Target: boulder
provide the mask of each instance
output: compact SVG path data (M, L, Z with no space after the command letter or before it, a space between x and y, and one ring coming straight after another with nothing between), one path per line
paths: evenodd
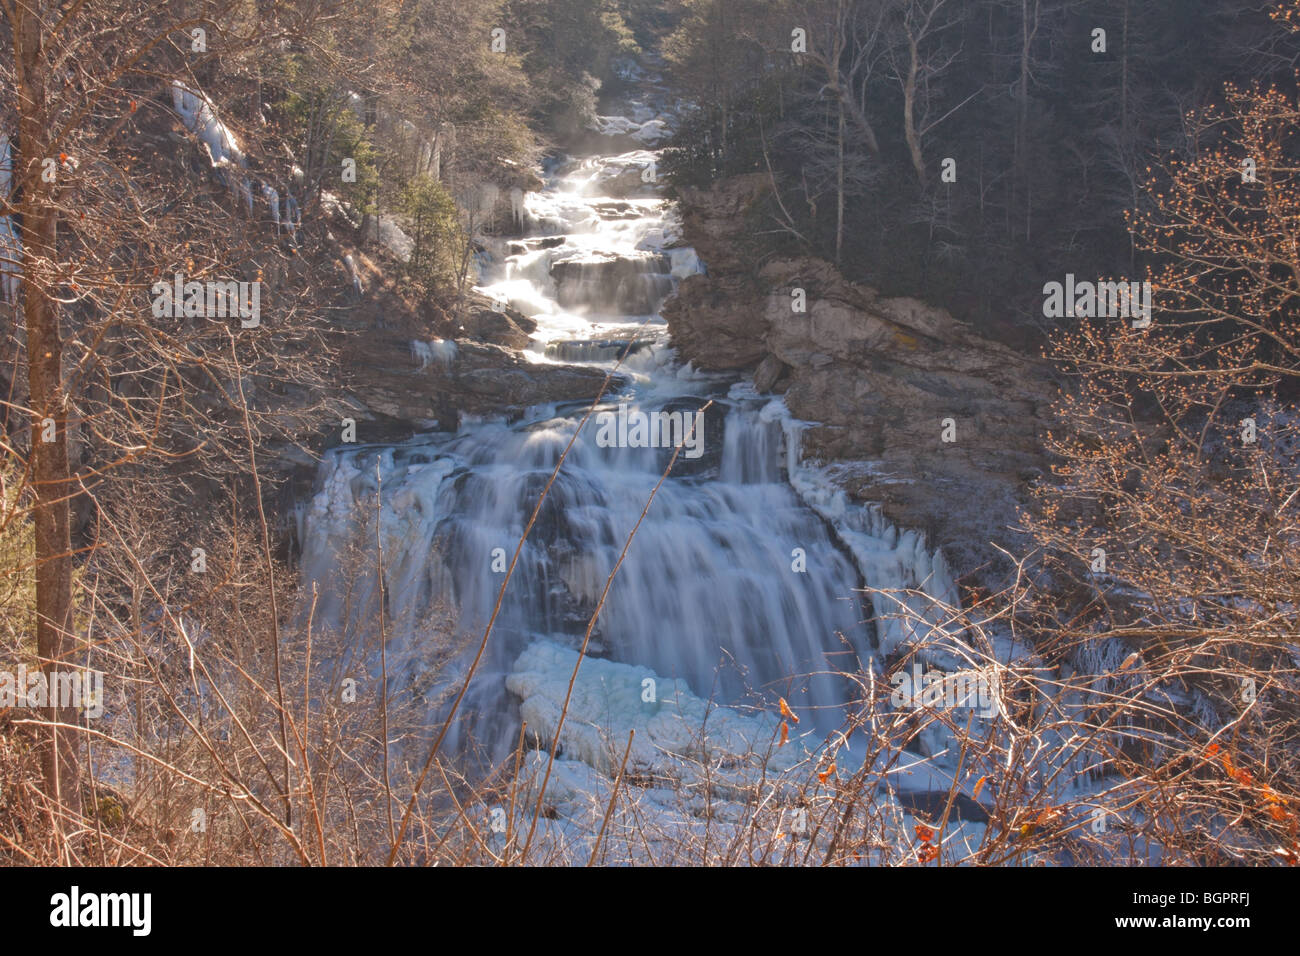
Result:
M518 349L526 349L537 326L536 321L513 309L496 302L478 293L471 293L467 296L456 337L466 337L480 342Z
M774 392L790 368L773 354L767 354L754 371L753 382L755 389L761 393Z

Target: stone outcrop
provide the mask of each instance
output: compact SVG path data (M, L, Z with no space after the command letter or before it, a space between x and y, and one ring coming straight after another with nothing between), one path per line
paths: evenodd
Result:
M358 442L400 442L425 429L455 430L465 415L514 418L530 406L594 400L605 381L604 371L587 366L529 362L523 355L536 322L475 292L468 293L458 317L421 315L377 283L373 294L358 306L343 311L324 338L334 355L319 387L308 390L283 382L267 388L250 378L245 388L251 404L269 429L262 442L260 462L270 473L289 477L300 487L310 487L319 452L340 442L342 419L354 419ZM627 379L616 375L609 390L626 387Z
M997 557L991 542L1009 543L1027 481L1046 468L1040 440L1053 390L1043 363L984 337L943 310L911 298L885 298L871 288L847 281L831 263L810 257L751 262L735 239L749 207L765 191L766 177L747 176L723 182L710 191L682 190L686 236L707 264L709 275L687 278L664 310L679 357L706 369L752 369L756 389L783 395L793 415L812 423L803 436L804 457L834 464L837 479L857 500L881 502L886 515L898 525L925 529L959 572L968 572Z
M743 223L747 210L766 189L767 177L755 173L719 182L711 191L685 187L679 191L680 207L686 241L693 245L709 274L688 278L681 283L677 293L662 309L680 357L694 362L699 367L720 370L743 369L756 365L768 354L763 341L763 321L755 310L760 304L762 290L742 247Z
M429 427L435 422L443 429L456 428L461 415L507 415L522 413L529 406L560 402L590 402L598 393L606 377L602 371L588 367L527 362L513 348L465 339L453 340L455 355L450 359L421 360L408 341L383 330L374 330L352 340L342 371L344 392L360 404L359 421L366 419Z

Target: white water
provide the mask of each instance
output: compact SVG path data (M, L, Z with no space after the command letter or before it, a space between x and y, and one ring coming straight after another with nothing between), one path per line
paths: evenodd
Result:
M610 366L630 342L635 344L623 367L636 381L625 394L608 394L603 408L694 411L710 396L717 402L704 421L703 458L679 461L658 492L622 563L595 627L590 653L683 682L699 699L771 709L782 696L821 733L840 725L853 685L837 674L858 671L885 646L892 649L908 635L883 622L878 638L859 590L864 585L924 587L940 598L952 595L951 579L915 534L900 534L872 513L847 504L798 462L797 427L777 404L724 377L702 375L677 364L656 311L681 278L703 268L692 250L681 247L676 211L638 173L658 155L639 150L564 162L550 169L546 191L522 199L523 238L498 242L482 290L539 320L530 358ZM517 424L480 423L394 447L346 447L327 454L302 535L305 578L319 591L316 622L375 631L379 598L373 528L363 530L362 517L379 507L388 617L390 686L419 681L433 633L426 621L430 608L445 603L476 648L505 576L500 572L585 409L539 409ZM510 579L483 664L465 701L454 744L473 740L493 761L506 758L519 735L518 697L505 686L512 671L537 667L536 641L576 649L617 559L670 458L668 448L598 448L595 419L577 437ZM454 364L455 350L419 344L421 361ZM627 110L642 123L670 122L641 101ZM638 695L607 708L610 715L629 714L641 700ZM564 683L539 679L525 684L561 695ZM357 568L343 557L350 545L367 555ZM603 116L602 128L625 132L627 126Z

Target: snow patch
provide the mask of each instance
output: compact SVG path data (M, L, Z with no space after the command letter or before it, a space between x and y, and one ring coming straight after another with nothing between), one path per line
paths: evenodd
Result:
M175 80L172 84L173 105L186 127L198 137L207 147L213 166L228 164L243 167L247 161L234 133L217 118L215 107L204 95Z
M380 217L378 221L378 239L398 258L404 262L408 261L414 249L414 242L400 227L395 221L387 217Z
M693 247L671 249L667 251L671 265L671 274L674 278L683 279L693 275L705 274L706 270L703 263Z

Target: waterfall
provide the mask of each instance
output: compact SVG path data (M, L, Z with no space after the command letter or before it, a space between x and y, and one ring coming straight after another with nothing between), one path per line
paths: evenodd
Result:
M870 630L853 592L861 583L857 570L832 539L825 525L781 479L779 433L743 410L733 409L726 417L718 478L672 477L662 485L615 581L596 625L595 653L684 680L698 694L729 703L780 695L835 725L849 688L823 672L854 669L871 655ZM347 568L342 558L369 511L379 515L393 659L418 656L422 614L439 595L454 604L462 630L482 633L504 575L503 556L512 554L527 517L577 424L575 417L559 417L518 426L487 425L442 442L389 448L338 449L325 457L320 487L306 518L305 571L323 595L316 607L317 620L339 622L346 609L331 581L352 580L352 625L363 628L375 612L378 589L373 567ZM510 583L478 687L496 689L476 696L484 712L468 716L479 743L501 759L518 736L504 697L504 679L530 641L540 637L576 648L608 576L666 463L667 450L598 447L590 425L579 437L547 500Z
M519 699L506 685L514 673L578 648L607 580L673 452L660 441L607 440L616 430L598 428L600 413L619 414L633 423L679 412L690 418L710 399L715 403L702 419L702 455L682 455L652 500L596 621L589 656L650 671L720 705L771 709L779 696L807 718L801 728L829 733L842 723L855 689L841 674L858 672L880 651L864 584L924 585L947 597L952 582L917 537L822 491L798 459L798 429L780 405L734 385L734 377L701 374L675 363L658 309L680 280L705 268L693 251L681 245L681 223L671 203L645 192L634 164L640 152L553 163L544 191L511 199L526 232L486 266L481 289L538 320L529 359L611 367L622 355L636 382L622 394L611 395L575 440L509 580L487 651L459 717L453 746L472 740L490 761L505 760L519 736ZM581 426L583 407L539 409L515 423L480 422L394 446L342 446L326 454L304 520L303 568L318 625L373 631L381 603L386 613L390 683L418 682L435 634L428 621L445 604L471 645L439 679L452 685L476 650L526 522L564 449ZM454 357L454 345L412 343L422 365ZM636 183L636 199L608 188L626 179ZM375 520L384 562L382 588L377 565ZM905 638L886 628L882 635L895 644Z

